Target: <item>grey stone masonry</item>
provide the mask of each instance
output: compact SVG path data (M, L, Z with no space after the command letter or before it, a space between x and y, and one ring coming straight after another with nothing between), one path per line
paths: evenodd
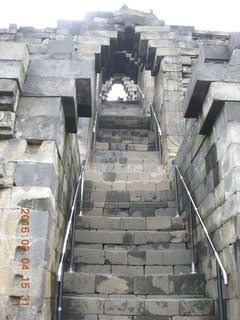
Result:
M77 219L74 261L74 273L65 272L64 302L62 320L213 320L216 295L216 278L213 259L206 256L206 245L199 230L195 239L200 251L198 262L200 274L190 275L191 260L187 219L188 213L183 211L182 218L176 218L175 197L169 173L172 159L176 156L201 211L230 276L230 289L226 290L228 320L238 320L239 310L239 189L238 145L239 141L239 34L196 30L191 26L166 25L151 11L147 13L123 6L115 12L91 12L82 20L58 20L56 28L19 27L11 23L8 28L0 28L0 223L1 227L0 270L1 277L0 304L0 320L18 319L31 320L55 319L56 306L56 278L61 250L82 160L86 159L83 216ZM103 101L100 117L95 154L91 162L90 155L93 126L99 97L106 98L115 83L123 83L127 101ZM30 210L29 251L29 270L21 270L21 209ZM161 164L159 160L159 152L155 151L156 136L150 127L150 103L152 103L161 127ZM25 296L22 289L23 276L31 280L28 292L31 302L29 308L21 308L21 302ZM196 116L195 121L183 119L184 113L187 117ZM183 140L186 131L190 136Z
M201 52L195 68L191 76L187 92L183 101L184 114L187 119L187 131L176 157L176 161L188 185L208 231L215 245L228 276L228 285L224 287L224 292L226 319L237 319L239 315L239 281L240 277L239 270L239 186L238 181L239 159L239 140L240 124L239 111L240 101L239 90L240 86L239 69L239 58L238 53L240 45L240 34L236 33L231 36L229 44L219 45L203 45ZM212 254L201 227L197 221L195 232L199 260L199 270L205 273L208 296L217 299L217 294L215 290L216 280L215 258ZM185 212L184 203L185 193L180 196L181 210Z
M149 138L154 139L149 124L149 118L142 117L142 109L134 107L134 116L132 107L126 114L126 104L112 102L105 105L100 116L100 126L97 137L97 149L93 161L89 166L84 185L84 205L83 216L77 217L76 224L74 259L75 273L65 272L63 319L77 319L78 314L87 319L96 316L100 319L118 319L125 320L156 317L163 320L193 319L212 319L214 312L214 301L206 298L205 278L203 274L190 274L191 254L189 248L185 217L175 217L174 198L174 192L170 188L168 176L155 151L138 149L123 148L123 144L141 146L149 143ZM111 116L107 113L109 107ZM114 116L114 107L117 112Z

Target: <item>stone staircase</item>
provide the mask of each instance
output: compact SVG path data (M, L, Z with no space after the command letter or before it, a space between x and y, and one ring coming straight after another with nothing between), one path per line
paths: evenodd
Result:
M74 264L75 262L75 273L65 272L63 307L63 320L214 320L214 302L206 297L205 280L203 274L190 274L191 257L184 217L175 217L174 193L171 189L167 174L159 163L158 153L154 151L154 137L150 129L149 118L143 116L142 111L137 104L108 102L104 104L101 112L94 161L89 167L85 175L84 198L84 215L77 218L77 223Z

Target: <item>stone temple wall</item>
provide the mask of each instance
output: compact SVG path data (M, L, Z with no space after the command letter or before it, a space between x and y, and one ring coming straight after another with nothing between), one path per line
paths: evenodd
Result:
M202 44L219 44L223 45L227 43L230 35L222 32L198 31L193 28L195 27L171 26L161 25L163 26L148 26L143 27L139 26L135 27L136 33L140 33L139 52L142 61L139 74L139 81L142 88L152 99L151 101L158 117L161 126L162 134L163 164L170 168L172 160L175 156L185 133L186 127L186 122L183 116L182 102L185 95L193 68L196 63ZM144 107L147 111L147 106Z
M198 61L192 75L183 105L184 114L187 119L186 133L176 157L176 161L187 183L212 239L229 276L229 285L223 288L227 307L227 319L235 320L239 319L240 305L239 295L240 285L240 278L239 269L240 261L239 224L240 218L239 197L240 131L240 120L239 116L240 100L239 54L240 34L234 34L228 45L218 45L203 46ZM207 284L207 295L216 299L216 261L206 239L203 230L196 220L195 234L198 251L198 261L200 271L205 273ZM181 210L188 214L188 207L185 194L181 187Z
M66 221L69 212L80 167L80 158L77 139L75 134L71 133L73 124L71 119L66 112L66 108L72 108L71 94L72 86L72 79L59 79L53 83L53 78L47 76L47 71L44 67L38 68L33 67L36 60L32 61L26 44L9 42L0 42L0 63L1 67L0 92L0 156L1 160L0 179L0 221L1 229L0 266L1 280L0 311L1 319L37 319L37 315L41 314L42 318L47 319L54 304L52 299L55 289L56 271L58 263ZM30 297L32 306L19 309L20 304L29 300L20 300L21 295ZM30 283L30 288L23 288L21 283ZM29 281L23 282L28 277Z

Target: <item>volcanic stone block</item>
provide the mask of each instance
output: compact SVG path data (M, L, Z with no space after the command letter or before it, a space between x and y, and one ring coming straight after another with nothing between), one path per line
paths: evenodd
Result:
M17 115L26 116L32 115L33 116L58 116L60 111L61 105L61 101L60 97L21 97L19 98L18 107L16 113Z
M50 40L47 49L47 53L52 54L60 53L67 54L67 53L71 54L74 50L74 44L72 40Z
M18 116L16 120L16 127L15 125L16 130L22 138L29 140L37 141L46 140L54 140L58 144L60 143L59 128L59 119L55 117L49 116L50 117L42 116Z
M104 300L95 298L93 297L71 297L65 296L63 299L63 310L67 313L77 313L82 315L83 314L103 314L103 310Z
M134 278L134 293L137 294L146 294L153 295L157 294L160 295L165 294L169 294L169 280L168 276L162 275L160 276L138 276Z
M240 32L234 32L233 34L232 32L228 43L228 48L230 52L231 55L235 49L240 49Z
M213 123L214 123L217 116L222 109L224 105L225 101L240 101L240 84L234 83L214 82L210 84L208 92L205 101L202 106L202 111L199 118L199 122L200 134L207 134L211 131Z
M104 312L105 314L120 315L139 315L144 314L144 300L136 299L108 299L110 300L106 300L105 305Z
M58 181L56 173L54 168L52 164L42 163L30 163L32 162L21 163L17 162L15 172L14 182L16 186L32 186L47 187L51 187L53 194L56 195L58 187Z
M188 89L185 96L183 104L184 113L185 117L190 118L196 118L201 110L203 102L206 96L211 82L215 82L240 83L240 65L214 64L206 63L204 64L196 65L189 82Z
M209 315L213 315L214 313L214 301L209 299L188 299L184 300L180 300L179 305L179 311L180 315L190 316L193 315L202 315L200 316Z
M131 265L145 265L146 263L146 252L144 251L140 252L142 251L128 251L128 264Z
M71 79L56 77L39 77L27 76L26 81L24 85L23 92L25 96L39 96L60 97L75 97L75 79Z
M121 232L101 231L93 231L81 230L77 230L76 232L76 236L75 238L77 242L88 243L97 243L114 244L118 244L122 243L122 234Z
M22 61L0 60L0 78L9 79L13 79L17 80L19 85L20 89L23 89L23 86L26 74L25 73L24 66L22 62Z
M26 187L22 186L24 187L13 187L12 190L11 208L27 208L31 210L42 211L50 211L52 215L55 211L55 207L56 203L51 190L49 187Z
M15 114L14 112L6 111L0 111L0 138L7 139L12 137L14 132L13 132L15 120Z
M127 251L111 250L106 250L105 253L105 262L106 264L117 265L127 265Z
M112 269L112 274L121 275L143 275L143 267L141 266L128 266L122 265L124 266L118 265L120 266L114 266L113 264Z
M91 89L91 80L87 78L78 78L76 81L77 96L78 110L78 116L85 117L91 117L92 115L92 108Z
M7 61L11 61L9 60L16 61L22 61L23 67L25 72L27 71L29 60L29 52L28 47L26 44L13 42L0 41L0 60ZM4 77L2 78L6 78L8 77Z
M35 59L30 61L28 71L26 75L34 77L54 77L74 79L83 78L90 78L94 73L94 62L90 60L85 61L83 60L65 60L43 59Z
M74 260L76 263L87 264L97 264L101 265L104 264L105 259L104 258L104 251L100 250L96 250L92 249L90 250L86 249L82 249L76 248L74 252L75 256L74 255Z
M187 275L169 276L170 286L170 292L171 294L184 295L204 295L206 290L205 285L205 279L204 275L200 274L191 274Z
M95 275L85 274L75 273L69 272L65 272L64 275L64 292L77 293L94 293L95 291Z
M213 62L216 63L221 63L228 62L230 58L229 49L228 51L228 46L212 45L203 45L199 54L197 63L200 64Z
M150 300L146 300L145 303L146 314L155 315L167 315L165 316L178 315L179 313L179 301L174 299L160 300L154 300L148 299Z
M122 276L110 275L96 275L96 292L100 293L115 294L126 294L133 293L133 286L134 284L133 277Z
M168 232L150 232L140 231L135 233L135 244L145 244L154 243L165 242L169 242L170 240L170 236Z
M16 107L17 97L19 93L19 89L18 86L17 81L8 79L0 79L0 110L5 111L15 111Z
M65 118L66 131L69 133L77 133L77 107L75 101L76 100L72 97L62 97L61 99L64 112Z

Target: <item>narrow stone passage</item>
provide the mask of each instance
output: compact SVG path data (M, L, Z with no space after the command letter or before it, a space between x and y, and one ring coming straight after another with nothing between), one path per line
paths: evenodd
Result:
M184 217L175 217L174 193L171 189L168 177L164 169L159 163L158 153L154 151L154 136L150 129L150 119L144 116L141 108L135 103L105 102L101 112L94 160L86 173L84 191L84 213L77 221L75 252L75 273L65 272L63 319L68 320L153 320L214 320L214 301L205 297L205 277L201 274L190 274L191 259Z

